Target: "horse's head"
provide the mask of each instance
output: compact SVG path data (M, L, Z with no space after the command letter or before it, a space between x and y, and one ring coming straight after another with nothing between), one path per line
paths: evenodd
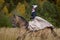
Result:
M28 26L28 22L21 16L15 16L14 18L16 19L12 19L16 22L14 22L16 26L22 28L22 27L27 28Z

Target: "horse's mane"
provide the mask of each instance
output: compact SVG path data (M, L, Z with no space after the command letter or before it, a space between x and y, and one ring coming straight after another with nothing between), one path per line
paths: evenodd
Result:
M28 26L28 22L24 17L20 16L17 16L22 19L25 23L26 29Z
M21 16L17 16L20 18L24 21L25 21L27 20L23 17Z

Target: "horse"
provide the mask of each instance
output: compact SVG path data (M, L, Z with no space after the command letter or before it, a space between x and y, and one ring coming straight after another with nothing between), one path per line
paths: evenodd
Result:
M12 21L13 27L19 27L20 29L20 36L17 37L17 40L21 39L23 35L24 37L23 36L23 40L25 38L25 34L26 35L30 33L33 34L33 32L41 33L39 32L42 30L37 30L33 31L32 29L32 31L28 29L29 23L30 22L26 21L26 19L21 16L15 15L11 18L14 19ZM45 31L45 34L47 34L46 30L47 31L51 31L51 32L54 36L58 36L57 35L53 29L54 28L48 27L44 28L42 31L42 36Z

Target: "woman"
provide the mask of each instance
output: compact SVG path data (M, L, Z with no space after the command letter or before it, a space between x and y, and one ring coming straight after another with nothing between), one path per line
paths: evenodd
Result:
M36 11L35 11L37 7L37 5L32 5L32 10L31 19L34 19L36 15Z
M38 16L36 16L36 11L35 11L37 7L37 5L33 5L32 10L32 14L31 15L33 20L31 21L29 21L29 26L27 27L31 30L36 30L43 29L49 27L54 28L54 26L50 23L44 19Z

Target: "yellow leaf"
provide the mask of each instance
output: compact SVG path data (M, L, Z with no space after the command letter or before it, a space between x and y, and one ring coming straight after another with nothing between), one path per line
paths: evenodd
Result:
M4 6L4 7L2 11L7 14L8 14L8 11L7 6Z
M3 4L4 2L4 0L0 0L0 4Z
M25 15L25 4L18 3L17 8L16 6L17 13L18 11L21 15Z

